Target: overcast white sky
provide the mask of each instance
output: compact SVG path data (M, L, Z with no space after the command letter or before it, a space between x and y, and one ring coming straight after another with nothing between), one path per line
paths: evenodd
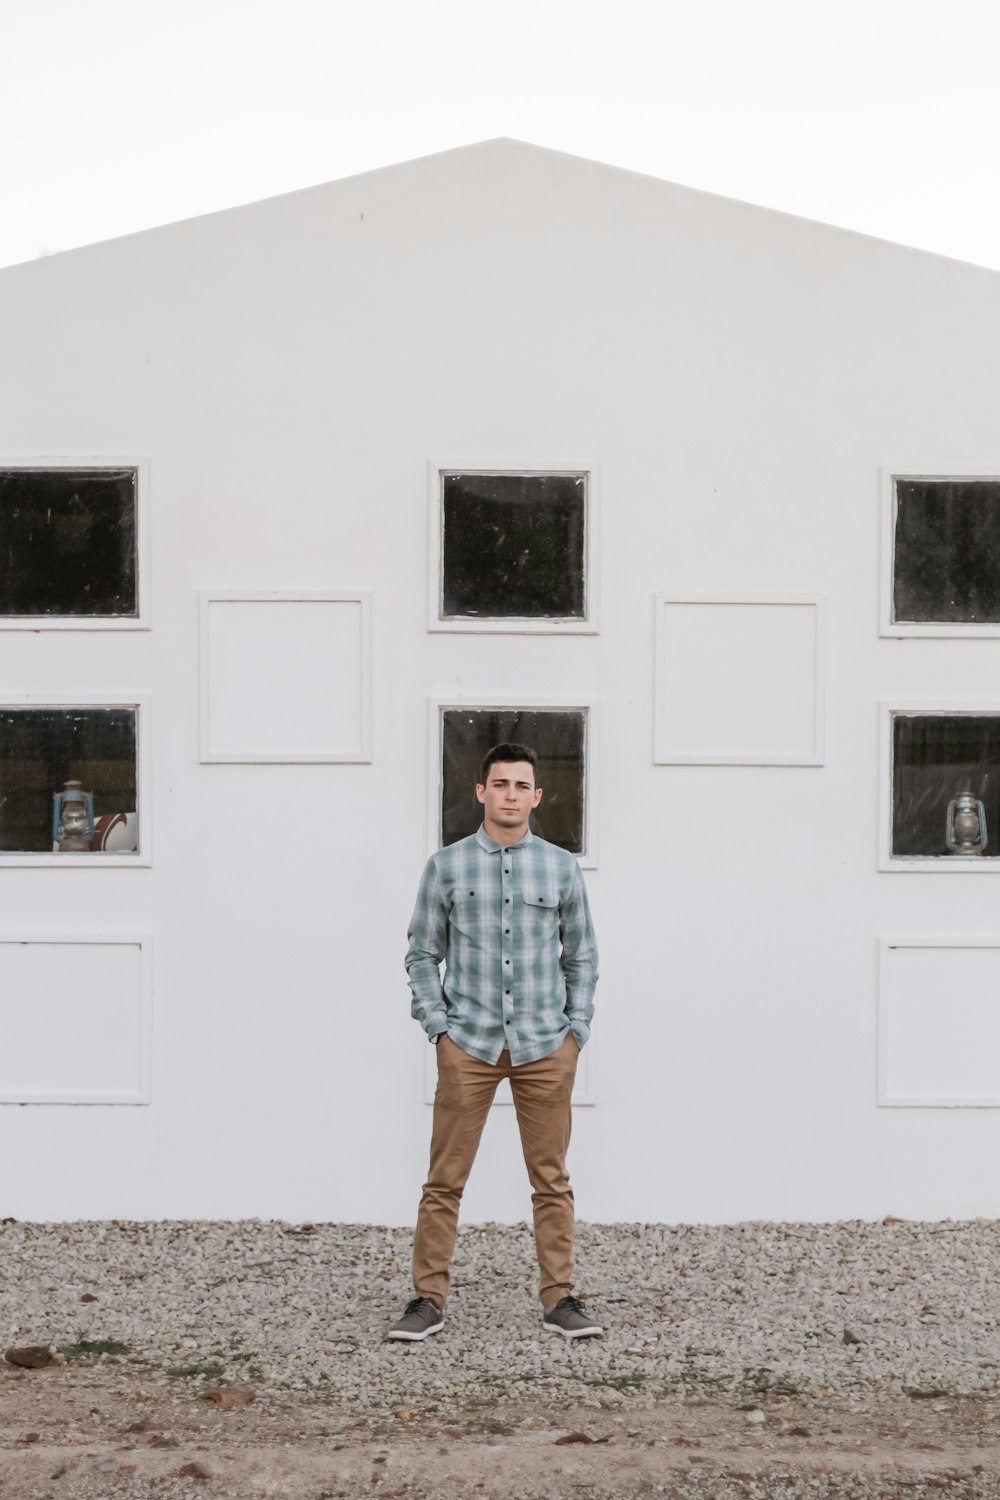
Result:
M255 0L0 0L0 265L272 195L480 139L506 135L618 164L671 180L1000 268L1000 4L992 0L657 0Z

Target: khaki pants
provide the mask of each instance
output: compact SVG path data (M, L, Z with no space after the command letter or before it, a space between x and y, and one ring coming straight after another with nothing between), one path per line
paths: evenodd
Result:
M536 1251L541 1273L539 1295L545 1309L572 1292L573 1196L564 1162L571 1134L571 1096L580 1048L571 1031L553 1054L514 1068L506 1048L495 1066L470 1057L444 1034L437 1044L438 1081L435 1097L429 1175L422 1193L414 1240L413 1273L416 1296L428 1297L443 1306L449 1290L449 1268L456 1239L460 1202L497 1086L503 1077L510 1078L525 1163L531 1183Z

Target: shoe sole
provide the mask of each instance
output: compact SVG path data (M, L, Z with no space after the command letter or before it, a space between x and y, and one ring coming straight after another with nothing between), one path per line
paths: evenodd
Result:
M420 1332L390 1332L385 1335L386 1340L403 1341L411 1342L416 1341L422 1341L430 1335L442 1330L444 1325L443 1321Z
M566 1338L578 1338L604 1335L604 1329L596 1326L578 1330L567 1330L557 1325L543 1322L543 1330L557 1333Z

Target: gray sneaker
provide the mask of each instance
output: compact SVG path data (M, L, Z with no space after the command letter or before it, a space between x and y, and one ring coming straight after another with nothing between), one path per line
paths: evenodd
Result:
M543 1329L556 1332L567 1338L578 1338L604 1334L603 1327L587 1314L581 1301L572 1296L566 1296L543 1313Z
M432 1299L418 1297L408 1303L401 1318L390 1328L384 1338L391 1340L421 1341L430 1335L441 1330L443 1326L443 1311Z

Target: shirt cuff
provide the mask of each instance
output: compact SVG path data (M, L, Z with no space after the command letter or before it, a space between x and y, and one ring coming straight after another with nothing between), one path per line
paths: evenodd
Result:
M579 1019L567 1018L571 1029L581 1049L583 1048L590 1036L590 1027L588 1023Z

